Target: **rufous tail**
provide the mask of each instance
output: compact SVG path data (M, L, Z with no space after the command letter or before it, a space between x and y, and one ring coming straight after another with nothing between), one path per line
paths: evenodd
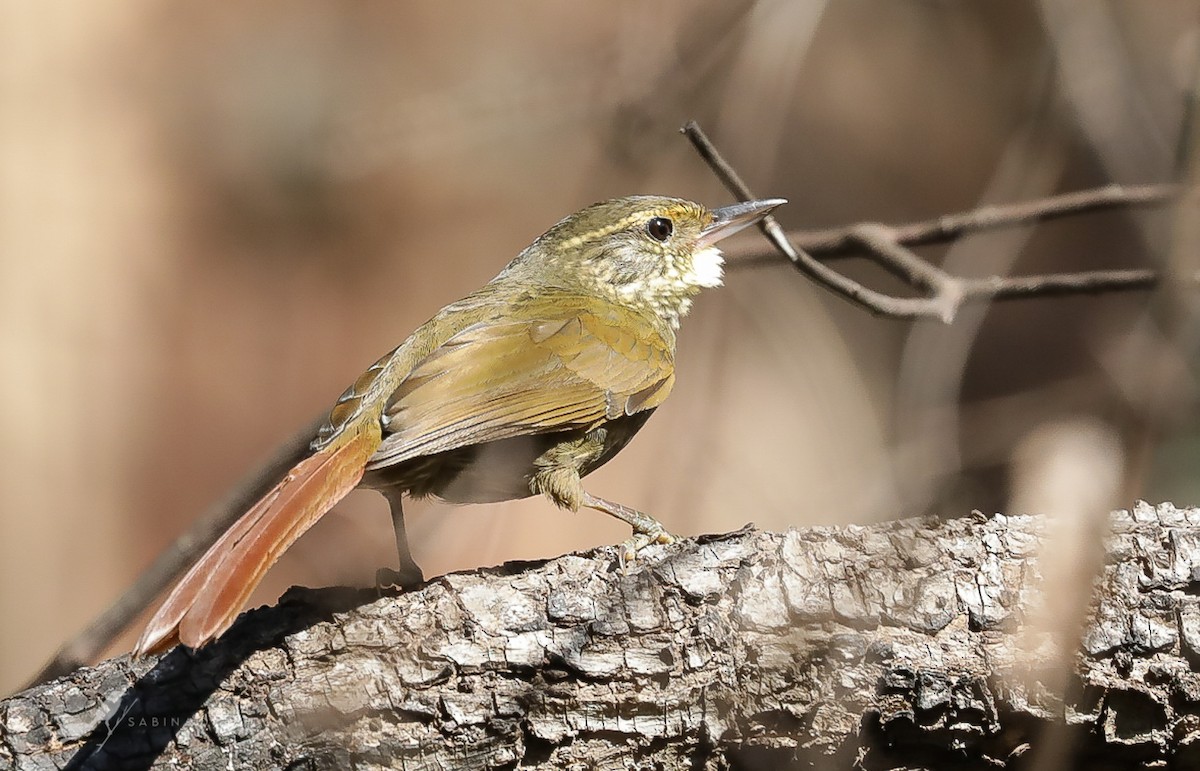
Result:
M161 651L179 642L193 649L202 646L226 631L264 575L290 545L361 481L366 463L380 444L379 430L367 428L353 432L345 441L334 443L298 463L286 476L227 530L177 584L149 622L134 650L135 657Z

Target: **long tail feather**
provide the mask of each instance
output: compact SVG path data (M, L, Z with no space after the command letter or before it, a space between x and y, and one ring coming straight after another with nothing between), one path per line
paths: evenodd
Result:
M196 649L217 637L231 625L249 596L265 574L291 544L360 482L366 462L379 446L379 431L359 431L345 442L328 447L298 463L285 478L244 514L201 558L179 582L149 622L134 651L135 657L161 651L178 642Z

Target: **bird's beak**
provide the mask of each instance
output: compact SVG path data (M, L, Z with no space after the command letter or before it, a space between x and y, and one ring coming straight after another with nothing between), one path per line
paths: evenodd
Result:
M777 207L785 203L786 199L766 199L739 203L719 208L712 211L714 218L712 222L701 231L697 244L698 248L705 248L757 222Z

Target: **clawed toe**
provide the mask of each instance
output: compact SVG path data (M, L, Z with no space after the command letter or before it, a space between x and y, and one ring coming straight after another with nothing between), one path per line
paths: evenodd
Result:
M424 578L420 571L404 570L399 571L387 567L376 570L376 588L380 593L391 591L411 589L424 582Z
M638 552L644 548L652 544L668 545L674 542L676 538L662 528L646 532L638 532L618 547L618 562L622 573L626 573L629 565L636 561Z

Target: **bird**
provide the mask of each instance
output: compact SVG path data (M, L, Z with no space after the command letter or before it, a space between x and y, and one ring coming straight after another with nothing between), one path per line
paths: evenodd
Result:
M562 219L536 239L482 288L447 306L371 366L342 393L313 437L305 456L219 538L173 588L144 629L133 653L140 657L180 644L196 650L227 631L254 589L287 548L352 489L361 486L382 492L390 505L400 566L387 580L406 589L425 580L408 548L401 498L433 496L452 503L487 503L544 495L565 510L596 509L630 524L633 536L618 548L622 566L649 543L670 543L673 536L651 515L585 492L581 479L619 453L673 389L676 331L699 291L722 284L724 263L716 242L766 217L783 199L754 200L712 209L677 197L635 195L596 203Z

